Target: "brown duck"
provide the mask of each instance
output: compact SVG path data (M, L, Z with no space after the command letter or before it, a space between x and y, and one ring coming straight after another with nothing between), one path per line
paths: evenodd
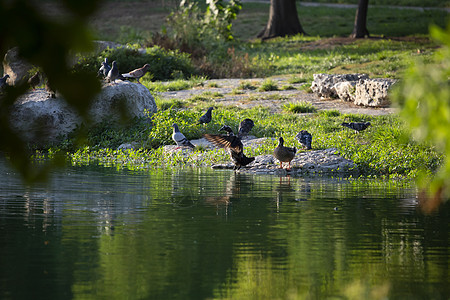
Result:
M226 148L228 150L231 159L235 165L234 170L238 169L249 164L255 160L255 157L246 157L243 151L243 145L240 138L236 136L232 135L225 135L205 134L204 137L209 141L215 145L222 148Z
M283 162L288 162L290 167L286 170L290 170L291 166L290 165L291 160L294 158L297 150L295 147L285 147L284 144L284 140L281 136L279 139L279 143L275 149L273 154L275 158L277 158L280 162L280 168L283 168L282 165Z

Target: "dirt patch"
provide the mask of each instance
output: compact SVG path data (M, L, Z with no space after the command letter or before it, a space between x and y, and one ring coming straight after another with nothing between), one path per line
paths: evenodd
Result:
M394 113L395 109L390 107L376 108L364 107L355 105L351 102L347 102L337 99L321 99L316 95L298 89L303 85L302 83L294 84L289 84L288 78L282 77L270 78L276 82L279 88L288 84L296 89L261 92L256 90L242 90L243 93L236 95L232 90L238 88L242 81L250 82L254 85L258 85L266 79L256 78L247 80L237 79L220 79L208 80L200 87L194 89L170 92L166 92L158 93L161 98L166 99L174 99L185 100L197 95L200 95L206 92L219 93L223 95L223 97L212 99L217 105L238 107L245 109L260 106L269 108L272 113L279 113L283 111L283 106L290 103L295 103L303 101L311 103L317 110L337 110L342 113L363 114L375 116L386 115ZM215 87L208 87L213 82Z

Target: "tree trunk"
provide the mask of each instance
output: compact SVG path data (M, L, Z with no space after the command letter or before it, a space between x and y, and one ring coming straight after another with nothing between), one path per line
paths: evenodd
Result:
M256 37L263 39L267 39L276 37L300 34L306 34L303 29L300 23L298 16L295 0L271 0L271 2L268 22L266 26Z
M356 12L354 27L352 34L349 36L352 38L360 38L369 37L369 33L366 26L367 17L368 5L369 0L359 0L358 4L358 8Z

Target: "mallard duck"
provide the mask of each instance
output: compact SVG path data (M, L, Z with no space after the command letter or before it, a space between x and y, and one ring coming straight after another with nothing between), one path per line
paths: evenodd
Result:
M172 139L174 140L178 147L178 148L181 147L187 148L186 147L194 149L195 147L184 135L184 134L180 132L177 124L175 123L172 125L173 129Z
M280 168L283 168L282 165L283 162L288 162L289 164L289 168L286 170L290 170L290 164L291 161L295 156L297 149L294 147L285 147L284 144L284 139L281 137L279 137L279 143L275 149L273 154L275 158L277 158L280 162Z
M246 157L243 152L243 145L240 138L234 135L223 135L205 134L204 137L209 141L215 145L219 147L226 148L228 151L232 160L235 165L234 170L239 169L243 166L247 165L255 160L255 157Z
M365 130L367 127L371 125L371 123L369 122L350 122L352 123L343 122L341 125L345 127L347 127L354 130L358 132Z
M227 132L227 135L230 136L234 136L234 133L231 127L227 125L223 125L219 130L219 131L223 131Z
M312 140L312 136L309 132L305 130L301 130L296 136L297 139L303 147L310 151L311 148Z
M197 123L197 125L201 124L205 124L211 122L212 118L212 110L214 109L213 107L209 107L206 113L199 118L199 123Z

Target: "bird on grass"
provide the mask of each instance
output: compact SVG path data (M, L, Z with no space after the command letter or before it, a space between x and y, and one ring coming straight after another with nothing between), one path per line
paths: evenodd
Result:
M347 127L354 130L358 132L360 132L364 130L369 126L372 124L369 122L350 122L352 123L343 122L341 125L345 127Z
M101 66L98 71L98 75L99 77L101 76L105 78L106 78L108 74L111 69L111 66L109 65L108 58L105 58Z
M296 136L297 139L303 147L310 151L311 148L312 140L312 136L309 132L305 130L301 130Z
M4 76L0 78L0 88L2 88L8 84L6 82L7 80L10 76L7 74L5 75Z
M150 65L149 64L145 64L143 67L136 69L128 73L120 74L125 78L130 78L137 79L137 81L140 85L140 78L144 76L150 69Z
M115 80L119 77L119 72L116 61L113 61L112 64L112 66L108 73L106 79L110 82L114 82L115 84Z
M246 118L240 123L238 131L238 136L241 137L248 135L248 134L254 126L254 123L252 119Z
M33 90L34 91L37 85L38 86L40 84L41 80L40 76L40 72L36 72L34 75L29 78L27 82Z
M177 124L175 123L172 125L173 129L172 139L174 140L178 147L176 149L181 148L179 147L185 148L189 148L194 149L195 147L184 135L184 134L180 132Z
M229 135L225 135L205 134L204 137L209 141L215 145L215 146L227 149L230 155L230 157L234 164L234 170L237 170L244 166L248 165L255 160L255 157L246 157L243 151L243 145L240 138L234 135L235 134Z
M294 146L293 148L284 146L284 140L281 136L279 139L279 143L275 149L274 150L274 154L273 152L274 157L280 161L280 168L283 168L282 165L283 162L287 162L289 163L289 167L287 170L291 169L290 163L295 156L297 150Z
M214 109L213 107L209 107L206 113L199 118L199 123L198 121L197 125L202 124L206 124L210 122L211 122L212 118L212 110Z

